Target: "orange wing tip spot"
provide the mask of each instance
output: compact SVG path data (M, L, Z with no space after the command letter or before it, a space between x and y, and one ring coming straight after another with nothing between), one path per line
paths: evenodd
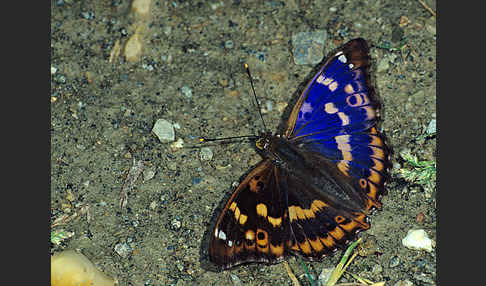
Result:
M341 240L344 236L345 234L343 230L339 227L336 227L334 230L329 232L332 236L333 238L337 240Z
M303 253L307 254L311 254L312 252L312 251L309 241L306 239L303 243L299 243L299 246Z
M268 216L268 219L269 223L273 225L273 227L277 227L281 225L282 221L282 217L274 218L270 216Z
M317 252L321 252L324 248L324 246L323 245L319 239L319 238L314 239L316 240L309 240L310 244L315 251Z
M270 252L274 255L278 257L283 255L284 250L283 243L279 244L281 245L274 246L273 244L270 244Z
M372 137L372 141L369 144L369 145L381 147L383 146L383 142L379 136L370 136Z
M340 224L340 227L346 231L346 232L351 233L356 229L359 227L360 227L363 229L367 229L369 228L369 224L360 222L360 221L351 220L349 223L345 224Z
M378 190L376 186L373 184L369 184L368 183L369 187L367 195L371 198L375 200L376 200Z
M332 248L335 246L335 242L333 238L329 235L328 234L326 238L322 238L321 236L320 240L326 247L331 249Z
M257 214L263 217L267 217L267 209L266 205L261 203L256 206L256 210Z
M384 159L385 157L384 150L381 148L372 146L368 146L372 151L373 154L371 156L378 159Z
M370 171L371 175L368 177L369 181L370 181L378 185L379 185L382 179L382 176L376 171L372 169L370 169Z
M384 170L384 166L383 162L377 159L373 158L371 158L374 163L374 166L372 168L377 171L382 171Z
M366 203L366 209L368 210L372 208L373 207L380 209L381 209L382 205L381 203L377 201L370 198L368 198L368 201Z

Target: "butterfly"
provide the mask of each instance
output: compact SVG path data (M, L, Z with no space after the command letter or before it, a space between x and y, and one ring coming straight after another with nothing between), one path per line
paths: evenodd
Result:
M370 60L368 44L364 39L358 38L346 43L321 66L302 92L289 116L286 129L280 134L273 135L267 131L261 133L256 140L256 146L263 159L241 182L225 205L212 233L209 248L210 261L225 269L239 264L252 262L279 263L287 256L298 254L312 261L318 260L344 246L354 239L357 233L370 227L368 215L374 208L381 208L380 197L384 192L390 166L390 150L386 145L384 136L377 131L379 105L370 82L369 72Z

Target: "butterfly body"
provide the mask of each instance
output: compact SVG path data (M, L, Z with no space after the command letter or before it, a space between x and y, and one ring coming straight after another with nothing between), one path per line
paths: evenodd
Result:
M256 146L263 159L246 177L239 185L227 203L215 226L209 250L211 260L225 269L241 263L254 262L277 263L290 254L299 254L311 260L318 260L344 246L355 237L358 232L369 228L368 213L374 207L380 207L379 197L384 191L384 183L389 165L389 152L382 137L376 130L378 104L374 98L367 71L369 64L368 47L364 40L356 39L347 43L322 66L304 90L289 117L286 130L281 134L262 133L256 142Z

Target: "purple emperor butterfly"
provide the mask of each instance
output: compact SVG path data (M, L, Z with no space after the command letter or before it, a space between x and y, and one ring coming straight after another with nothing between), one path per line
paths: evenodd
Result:
M324 63L303 91L289 117L286 130L281 134L262 133L255 143L263 159L238 186L227 203L218 219L210 241L209 252L211 261L225 269L242 263L253 262L277 263L283 260L285 256L297 253L310 260L318 260L355 239L357 233L370 227L367 216L373 208L381 208L379 198L384 192L384 184L390 165L390 152L376 126L378 119L377 113L379 106L370 83L368 69L370 64L369 49L365 40L358 38L346 43Z

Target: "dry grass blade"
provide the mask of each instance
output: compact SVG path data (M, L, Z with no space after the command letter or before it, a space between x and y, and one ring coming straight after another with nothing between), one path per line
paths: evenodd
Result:
M128 201L128 197L127 194L133 187L136 181L142 172L144 168L144 165L142 160L136 161L134 157L133 162L133 164L129 172L122 188L122 190L120 194L120 200L119 204L120 208L122 208L126 207Z
M424 1L420 0L417 1L426 9L435 17L436 17L436 12L427 5Z
M300 286L300 283L292 271L287 261L284 261L283 263L288 274L294 286Z

